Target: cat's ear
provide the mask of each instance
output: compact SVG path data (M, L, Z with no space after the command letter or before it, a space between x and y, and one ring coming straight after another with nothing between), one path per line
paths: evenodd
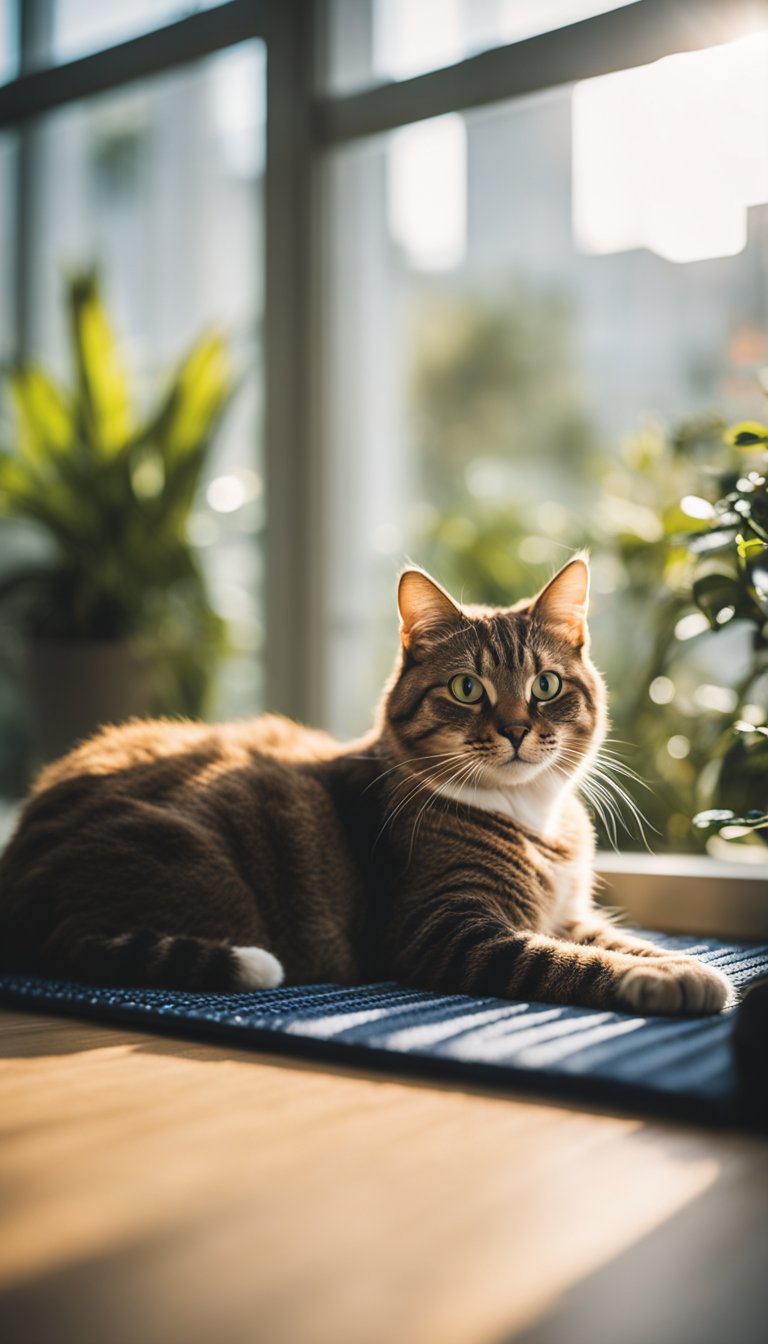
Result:
M555 628L564 638L577 647L585 646L588 642L587 617L589 590L589 569L586 554L579 554L569 561L540 592L533 603L532 615L542 622Z
M398 605L401 622L401 641L407 649L414 638L421 634L463 620L461 610L445 591L427 574L422 570L410 568L404 571L399 580L398 595Z

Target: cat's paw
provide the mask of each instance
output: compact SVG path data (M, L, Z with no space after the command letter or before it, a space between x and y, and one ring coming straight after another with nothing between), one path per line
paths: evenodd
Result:
M246 947L233 947L232 952L236 965L236 975L237 987L246 990L275 988L282 983L284 976L282 964L270 953L263 948L248 946Z
M645 1014L717 1013L734 1000L735 992L730 982L724 975L713 968L692 958L644 961L625 973L618 984L618 993L622 1003Z

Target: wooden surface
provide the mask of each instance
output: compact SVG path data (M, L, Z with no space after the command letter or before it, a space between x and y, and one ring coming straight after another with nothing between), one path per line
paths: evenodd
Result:
M470 1092L278 1062L271 1058L34 1015L0 1013L0 1336L5 1344L367 1344L497 1344L514 1339L539 1344L756 1344L768 1337L768 1144L756 1138L717 1134Z

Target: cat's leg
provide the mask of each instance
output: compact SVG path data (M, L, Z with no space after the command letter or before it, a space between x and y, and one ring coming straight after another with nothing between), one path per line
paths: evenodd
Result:
M488 899L468 896L463 900L429 901L410 915L408 930L395 955L394 974L408 983L439 991L493 996L608 1009L631 1009L652 1013L717 1012L730 1000L732 987L720 973L691 959L644 960L632 954L511 928L502 918L488 913Z
M584 945L594 946L613 951L628 953L634 956L667 959L674 957L680 958L682 954L661 947L647 940L628 933L624 930L615 926L596 912L588 917L564 922L561 928L562 936L569 941Z
M578 944L596 947L638 958L638 965L629 969L620 988L621 995L636 1007L651 1012L705 1011L724 1006L736 998L735 990L726 977L713 968L682 952L663 948L615 927L595 913L594 917L564 925L564 935ZM724 993L725 999L717 1003Z
M230 991L274 988L283 981L283 967L277 958L264 948L253 946L234 946L224 941L191 936L170 935L146 928L117 933L84 928L79 919L65 919L42 945L39 969L50 975L72 977L89 983L202 991Z

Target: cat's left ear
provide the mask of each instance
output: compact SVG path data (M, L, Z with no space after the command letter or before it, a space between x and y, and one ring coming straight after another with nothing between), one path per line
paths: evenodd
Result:
M586 555L580 554L569 561L538 594L532 608L532 615L544 623L555 628L559 634L576 647L586 646L588 642L587 617L589 593L589 569Z
M398 589L398 606L401 623L401 640L405 648L409 648L413 642L421 636L436 632L463 620L461 610L445 590L423 570L411 568L404 571L400 577Z

